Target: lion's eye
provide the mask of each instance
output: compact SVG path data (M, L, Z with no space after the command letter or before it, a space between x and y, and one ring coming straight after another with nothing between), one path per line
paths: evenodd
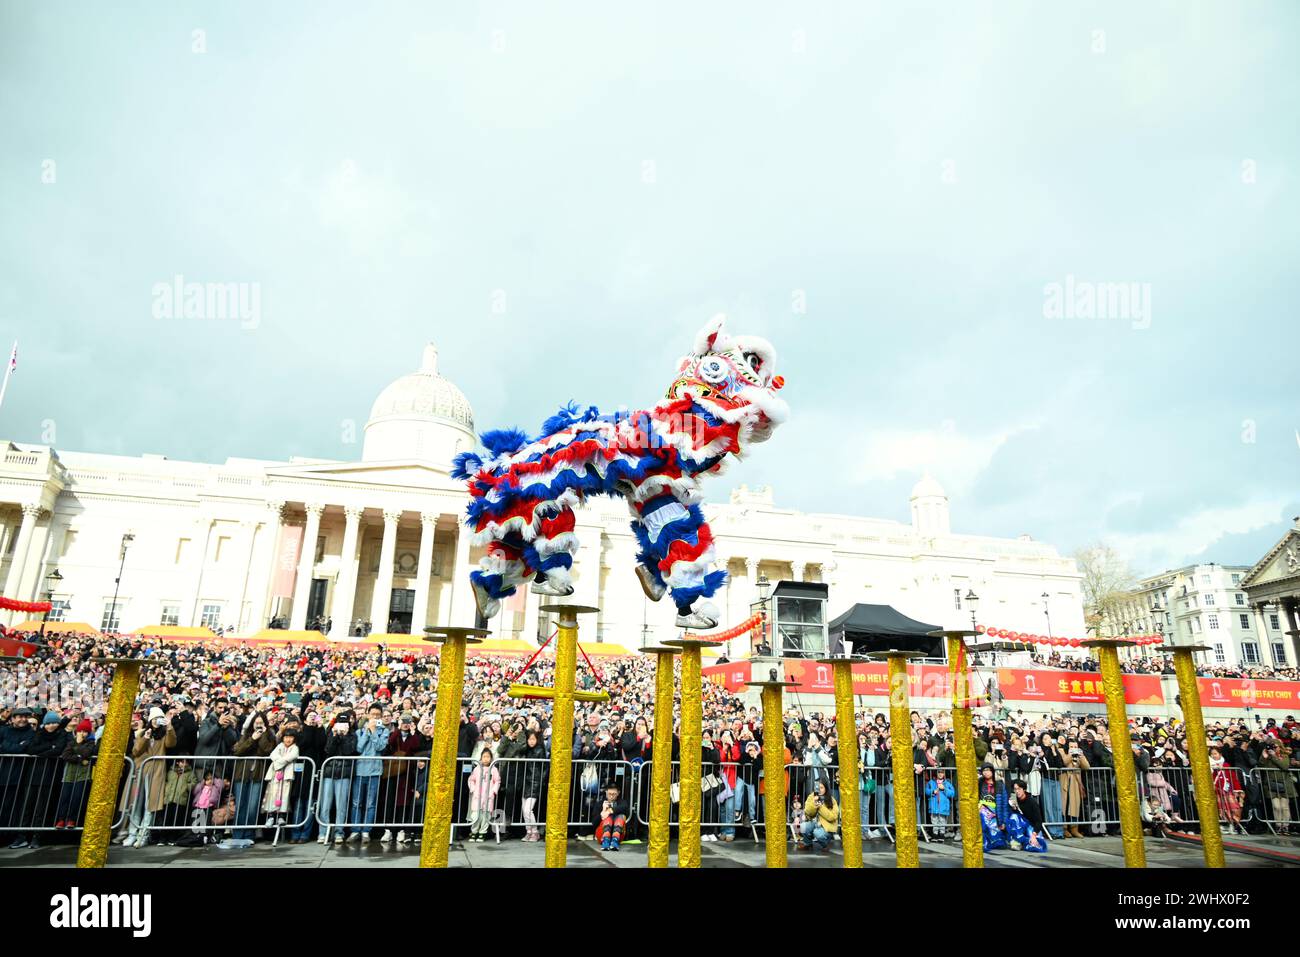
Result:
M727 377L728 372L726 363L718 357L708 357L703 360L699 367L699 375L704 381L712 383L719 383Z
M761 356L755 353L747 353L743 356L752 370L757 373L761 370L763 364L763 360Z

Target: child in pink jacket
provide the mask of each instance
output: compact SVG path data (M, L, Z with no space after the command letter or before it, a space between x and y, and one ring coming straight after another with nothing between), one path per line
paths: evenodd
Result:
M471 827L470 841L483 842L489 828L501 779L499 770L494 763L494 756L489 748L484 748L479 757L479 762L469 776L469 820Z

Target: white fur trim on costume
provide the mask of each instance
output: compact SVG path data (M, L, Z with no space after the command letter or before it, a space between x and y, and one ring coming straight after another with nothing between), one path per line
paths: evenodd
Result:
M539 536L534 540L534 546L540 559L544 559L560 552L575 553L579 545L576 534L572 532L565 532L550 539Z

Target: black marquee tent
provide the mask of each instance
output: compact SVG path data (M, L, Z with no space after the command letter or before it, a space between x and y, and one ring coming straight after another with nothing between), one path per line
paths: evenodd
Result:
M830 623L828 631L830 648L834 654L842 654L844 640L852 642L854 655L896 649L922 652L925 656L942 659L945 655L943 639L928 637L928 633L938 630L940 626L917 621L902 614L891 606L859 603Z

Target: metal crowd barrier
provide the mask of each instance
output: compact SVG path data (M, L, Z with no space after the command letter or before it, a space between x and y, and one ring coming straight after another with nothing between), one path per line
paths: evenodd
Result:
M89 765L75 765L62 760L25 755L0 755L0 836L19 835L53 831L79 832L83 828L94 765L97 758L92 758ZM124 759L124 770L119 787L118 813L113 826L118 827L126 817L127 809L122 797L133 775L134 763L129 756Z
M1247 804L1257 820L1264 824L1274 833L1290 833L1293 826L1300 826L1300 803L1296 797L1287 797L1286 788L1289 778L1293 794L1300 795L1300 769L1254 768L1249 774L1250 780L1258 789L1257 799L1252 802L1248 791Z
M315 820L323 838L338 843L357 834L366 840L378 829L392 837L418 838L422 829L428 770L428 757L372 757L328 757L321 767L320 794ZM496 837L526 836L530 828L543 832L546 818L550 771L550 758L507 758L493 762L499 776L498 792L487 811L483 833ZM574 759L566 816L568 826L594 830L606 783L618 782L622 798L629 806L628 824L634 822L637 797L636 770L628 760L590 761ZM470 781L477 761L463 757L457 759L452 826L453 837L472 831ZM380 762L382 770L377 776L359 774L358 762ZM373 818L368 808L371 792L375 795ZM346 793L348 800L340 811L339 798ZM326 798L326 790L331 790L333 799Z
M757 827L763 820L763 800L758 790L762 764L733 762L703 763L701 771L702 794L700 823L702 834L707 837L732 836L738 830L749 830L756 840ZM637 823L648 829L650 809L650 789L653 771L653 761L646 761L638 769L636 788L636 802L633 808ZM680 761L672 761L670 776L672 792L670 796L669 823L673 828L680 823ZM710 777L724 783L710 787L703 786L711 782Z
M310 824L315 781L315 761L301 756L292 766L276 772L271 757L241 756L156 755L139 762L130 780L129 800L123 802L128 812L128 831L154 832L187 832L196 836L186 842L203 843L215 832L230 831L235 839L254 839L258 832L272 832L277 844L287 832L301 831ZM162 791L160 808L149 811L158 798L150 791L160 781Z

